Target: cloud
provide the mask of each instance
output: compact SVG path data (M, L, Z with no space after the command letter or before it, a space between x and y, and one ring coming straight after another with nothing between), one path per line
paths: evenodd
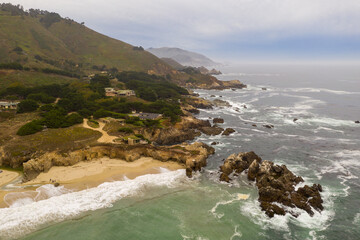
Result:
M86 25L106 34L134 44L141 44L147 46L177 46L192 49L209 49L230 41L239 44L251 44L258 42L266 45L288 39L310 37L337 38L341 36L345 38L359 38L360 32L358 25L360 21L360 0L210 0L135 0L127 1L109 0L105 1L91 0L74 1L70 0L16 0L10 2L22 4L26 8L39 8L58 12L63 16L67 16L78 21L85 21Z

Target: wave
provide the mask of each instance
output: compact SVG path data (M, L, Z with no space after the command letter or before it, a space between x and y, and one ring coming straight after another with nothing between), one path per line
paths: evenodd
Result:
M275 215L273 218L269 218L260 208L260 204L257 199L253 199L249 201L247 201L241 206L240 211L252 221L256 224L261 226L265 230L269 229L273 229L278 231L289 232L290 235L290 228L289 224L291 223L303 228L306 228L312 231L322 231L326 229L329 225L335 214L332 197L332 193L329 189L325 187L323 193L321 194L324 201L324 210L320 213L314 210L314 216L312 217L304 210L295 208L291 208L292 211L299 215L297 218L288 213L284 216ZM294 236L290 236L291 240Z
M150 187L167 187L171 188L188 181L186 177L183 169L179 170L157 174L151 174L140 176L133 180L129 180L103 183L97 187L77 192L66 193L58 196L54 196L48 199L36 202L28 202L28 204L22 204L8 208L0 209L0 239L13 239L18 238L49 224L56 223L76 217L85 212L99 209L112 207L113 203L125 197L141 194L145 190ZM50 184L44 188L54 190Z

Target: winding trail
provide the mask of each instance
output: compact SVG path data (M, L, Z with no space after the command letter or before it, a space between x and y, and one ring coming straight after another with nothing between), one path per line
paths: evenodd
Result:
M84 119L83 126L85 128L87 128L96 131L100 132L102 135L97 141L100 143L115 143L114 140L118 137L114 136L110 136L105 130L102 129L105 127L105 123L101 121L99 121L99 128L94 128L90 127L87 123L88 123L88 119Z

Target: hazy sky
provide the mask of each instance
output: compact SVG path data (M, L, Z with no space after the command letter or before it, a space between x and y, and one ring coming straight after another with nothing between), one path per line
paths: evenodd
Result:
M178 47L203 53L215 59L237 59L241 60L270 59L299 59L323 59L360 60L360 0L105 0L101 1L95 0L6 0L9 2L23 5L26 9L31 8L38 8L59 13L64 17L69 17L79 22L85 21L85 25L99 32L135 45L140 45L146 48L167 46Z

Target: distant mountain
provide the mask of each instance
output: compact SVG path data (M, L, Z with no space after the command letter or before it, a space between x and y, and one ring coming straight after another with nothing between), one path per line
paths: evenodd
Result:
M166 63L172 67L177 70L181 70L185 68L186 67L182 65L173 59L171 58L161 58L161 60L162 60Z
M184 50L179 48L175 48L164 47L160 48L150 48L146 50L160 58L170 58L174 60L182 65L186 66L199 67L203 66L208 67L219 65L219 64L213 61L207 57L201 54Z

